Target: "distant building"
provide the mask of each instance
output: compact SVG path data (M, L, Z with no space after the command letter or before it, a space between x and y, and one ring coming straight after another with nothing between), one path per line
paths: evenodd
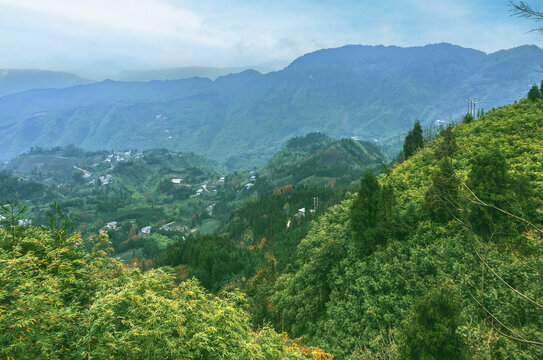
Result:
M139 231L143 234L150 234L151 232L151 226L147 226L143 228Z
M106 224L106 227L109 229L113 229L113 230L117 229L117 224L119 224L115 221L111 222L110 222Z
M219 184L224 184L225 180L225 177L220 177L218 181Z
M170 226L166 225L162 225L160 228L160 230L165 231L170 231L172 230Z
M255 181L256 180L256 176L251 176L250 179L251 181Z
M30 219L19 219L18 221L18 225L21 226L27 226L32 224L32 220Z
M206 209L207 212L210 213L214 210L215 204L210 204L212 205L209 205Z
M252 183L249 183L245 184L246 189L250 189L255 185Z
M0 221L2 221L6 220L6 217L5 217L1 215L0 216Z
M183 179L171 179L171 182L174 184L181 184L182 180Z
M198 196L202 194L203 193L203 189L198 189L196 193L196 196Z
M300 208L298 211L298 214L302 216L305 216L306 211L305 206L304 208Z

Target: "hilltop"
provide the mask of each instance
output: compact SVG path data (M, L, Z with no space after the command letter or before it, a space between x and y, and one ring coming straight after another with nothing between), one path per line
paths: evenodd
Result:
M341 184L345 185L358 180L368 168L377 168L386 162L387 158L382 149L373 143L346 138L338 140L329 137L321 133L312 133L302 137L297 137L290 140L264 165L260 173L260 179L280 188L288 184L294 185L319 186Z

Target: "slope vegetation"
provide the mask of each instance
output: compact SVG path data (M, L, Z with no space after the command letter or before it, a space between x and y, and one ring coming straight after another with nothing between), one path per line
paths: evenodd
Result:
M314 344L318 344L341 358L369 358L428 359L499 358L537 359L543 356L540 345L543 339L543 288L540 279L542 261L543 147L543 101L524 101L492 111L475 122L460 125L443 135L374 183L368 175L362 179L359 194L329 210L315 225L298 247L294 270L276 281L273 302L276 324ZM378 210L366 214L367 206Z

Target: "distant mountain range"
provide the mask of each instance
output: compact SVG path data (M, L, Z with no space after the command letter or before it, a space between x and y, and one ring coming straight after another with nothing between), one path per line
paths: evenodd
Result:
M113 78L116 80L123 81L132 81L143 82L157 80L171 80L184 79L192 77L200 77L207 78L214 80L219 77L244 72L242 71L253 70L263 73L267 73L284 67L289 64L284 64L280 62L272 62L254 66L234 67L202 67L198 66L182 67L136 71L123 71Z
M218 78L214 81L202 77L171 81L153 81L145 83L108 81L57 90L35 90L0 98L0 159L6 160L34 146L48 147L72 143L89 150L167 147L174 150L193 151L223 162L231 169L264 164L289 138L317 131L336 137L356 137L382 144L399 141L417 118L426 124L434 124L436 120L451 121L459 118L466 110L466 97L476 97L480 106L488 109L510 103L524 95L532 84L540 82L539 64L543 61L543 50L535 46L525 46L489 54L448 44L438 44L421 47L347 46L341 48L320 50L300 57L283 70L266 74L251 70Z
M62 72L39 70L27 70L5 69L0 69L0 97L10 94L36 89L54 89L70 87L78 85L91 83L91 81L70 73Z

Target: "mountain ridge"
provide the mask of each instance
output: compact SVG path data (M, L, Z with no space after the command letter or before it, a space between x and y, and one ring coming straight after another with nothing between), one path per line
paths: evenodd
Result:
M424 124L431 124L438 119L447 122L458 119L465 111L465 99L472 96L481 99L481 106L488 109L511 103L525 93L529 84L538 83L541 75L535 70L543 56L543 51L535 46L512 49L490 54L449 44L439 44L410 48L350 45L334 49L324 49L302 56L280 71L264 74L249 70L220 77L214 81L201 78L141 83L107 81L53 92L46 90L8 96L0 99L0 147L4 149L2 159L6 160L33 146L49 147L71 143L89 150L108 148L140 148L166 147L172 150L193 151L225 163L232 169L261 165L290 138L319 130L335 138L355 136L367 140L377 139L382 143L398 142L417 118ZM38 131L28 133L29 124Z

